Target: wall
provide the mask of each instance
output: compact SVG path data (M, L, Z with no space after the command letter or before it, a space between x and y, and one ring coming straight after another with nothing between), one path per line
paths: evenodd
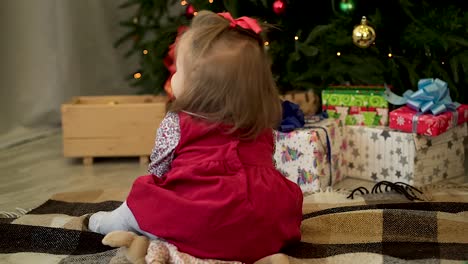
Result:
M136 68L135 58L129 60L122 57L126 47L113 49L113 42L125 32L118 24L121 19L128 17L131 10L118 9L118 5L124 1L110 0L3 0L0 9L0 135L19 126L33 127L40 126L58 126L60 119L60 104L77 95L126 94L138 92L134 88L130 88L124 79L127 74Z

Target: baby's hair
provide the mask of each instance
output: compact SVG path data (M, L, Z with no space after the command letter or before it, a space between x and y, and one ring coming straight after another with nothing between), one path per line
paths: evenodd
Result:
M182 54L182 64L184 68L184 85L182 94L171 105L171 111L185 111L206 117L208 121L216 123L225 123L233 126L230 132L241 131L241 137L248 138L254 138L267 128L276 128L281 119L282 111L279 97L270 68L270 62L263 48L263 42L260 36L256 34L237 27L230 27L230 21L210 11L201 11L194 18L190 28L181 38L177 47L176 54Z

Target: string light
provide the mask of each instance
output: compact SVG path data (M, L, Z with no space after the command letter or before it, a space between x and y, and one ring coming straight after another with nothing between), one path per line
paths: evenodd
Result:
M214 2L214 0L209 0L209 2L210 4Z
M393 57L393 54L392 53L388 53L388 57L391 58Z
M144 49L146 50L143 50L143 54L146 55L148 54L148 50Z
M138 17L134 17L133 19L133 23L136 24L138 23Z
M187 5L188 4L186 0L182 0L180 4L183 6Z
M299 38L300 37L296 36L293 38L297 41Z
M196 11L192 14L195 16L197 16L198 12Z
M142 78L140 77L143 75L140 75L142 74L138 72L136 73L132 76L136 79Z
M341 56L341 52L337 52L336 54L337 56Z
M443 65L446 63L443 61L440 63Z
M269 44L268 40L267 42L266 40L264 43L265 46L268 46Z

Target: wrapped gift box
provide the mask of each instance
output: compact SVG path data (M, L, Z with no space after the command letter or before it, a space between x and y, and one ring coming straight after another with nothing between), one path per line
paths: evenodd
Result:
M417 134L408 133L392 130L386 127L369 127L349 126L344 129L347 136L346 145L344 149L344 160L348 161L345 168L346 176L374 181L404 182L409 184L418 186L441 181L445 179L464 175L464 146L463 141L467 134L467 125L464 123L437 137L428 137Z
M331 185L341 180L343 175L341 171L342 153L340 150L344 136L343 131L344 127L336 120L330 119L326 119L313 124L308 124L304 129L298 129L288 133L279 132L275 132L276 141L274 159L276 164L276 168L280 171L290 180L298 184L301 188L303 192L313 192Z
M454 112L448 111L438 115L426 114L421 114L407 106L404 106L395 110L390 113L390 128L397 130L416 133L428 136L437 136L443 133L457 125L464 123L468 121L468 105L460 105Z
M327 112L331 118L339 119L347 125L382 126L388 124L388 103L384 96L385 90L385 86L332 86L322 91L322 110Z

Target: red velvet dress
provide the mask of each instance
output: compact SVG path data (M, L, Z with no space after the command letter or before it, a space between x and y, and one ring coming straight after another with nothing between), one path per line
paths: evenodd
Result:
M273 162L274 140L271 130L265 131L254 141L240 140L233 135L225 135L225 127L212 125L184 113L179 113L180 139L174 153L170 170L161 177L150 175L139 177L135 182L127 199L127 204L134 215L141 229L167 241L177 246L180 251L202 258L233 260L251 263L265 256L279 252L281 248L290 243L300 241L300 226L302 215L302 193L299 187L287 179L275 169Z

